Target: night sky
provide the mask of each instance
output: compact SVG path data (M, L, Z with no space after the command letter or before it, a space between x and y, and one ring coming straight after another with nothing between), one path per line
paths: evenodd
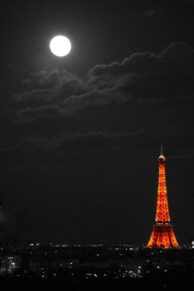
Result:
M0 214L3 239L8 240L32 241L36 240L75 243L120 243L145 244L149 238L154 220L157 186L158 165L157 160L162 142L167 160L167 179L170 210L176 236L180 243L188 243L194 235L193 225L194 219L194 172L193 168L194 156L194 23L194 0L178 1L107 0L31 1L7 1L1 6L1 31L0 104ZM72 43L72 52L62 59L52 55L49 49L50 38L58 34L63 34L69 37Z

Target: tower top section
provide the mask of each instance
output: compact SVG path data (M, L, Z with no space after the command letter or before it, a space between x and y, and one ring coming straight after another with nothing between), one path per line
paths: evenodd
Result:
M160 154L158 158L159 162L164 162L166 159L164 155L163 154L163 147L161 144Z

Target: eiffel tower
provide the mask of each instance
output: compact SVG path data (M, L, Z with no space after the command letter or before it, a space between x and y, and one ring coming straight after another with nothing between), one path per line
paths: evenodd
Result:
M150 238L147 244L147 247L152 248L177 248L179 245L177 241L176 237L174 233L169 212L168 202L167 191L166 181L165 160L166 160L163 154L162 147L161 145L161 151L160 155L158 159L159 165L158 190L157 195L157 202L155 218L155 223L154 223Z

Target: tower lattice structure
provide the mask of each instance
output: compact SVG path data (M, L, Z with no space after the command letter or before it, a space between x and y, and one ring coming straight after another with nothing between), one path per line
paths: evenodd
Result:
M166 160L162 152L162 147L161 149L161 153L158 159L159 165L158 187L157 196L157 204L156 208L155 221L150 238L147 244L147 247L152 248L175 248L179 246L175 235L173 229L171 222L171 220L169 210L167 192L166 179L165 160Z

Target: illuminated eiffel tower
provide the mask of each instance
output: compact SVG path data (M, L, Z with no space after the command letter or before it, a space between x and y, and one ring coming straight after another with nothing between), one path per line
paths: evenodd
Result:
M150 238L147 244L147 247L152 248L175 248L179 246L179 245L175 236L171 222L169 211L168 203L167 190L166 182L165 163L165 158L163 154L162 147L161 145L161 151L160 155L158 159L159 165L158 191L157 196L157 202L155 218L155 224L154 224Z

